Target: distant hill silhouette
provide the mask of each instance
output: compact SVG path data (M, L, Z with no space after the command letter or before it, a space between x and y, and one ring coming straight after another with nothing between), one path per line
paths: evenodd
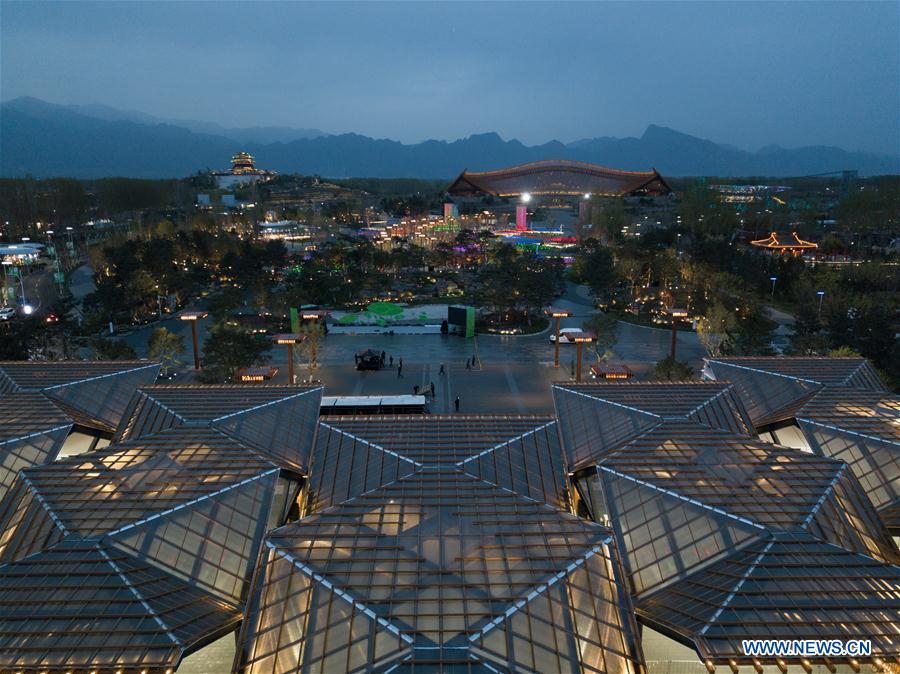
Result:
M30 175L37 177L63 176L80 177L124 176L152 178L185 176L209 168L227 168L231 155L244 149L257 157L258 166L286 173L318 174L329 177L411 177L451 179L464 169L487 170L543 159L575 159L628 170L645 170L654 167L664 175L766 176L785 177L854 169L865 175L900 173L900 158L819 146L790 149L771 145L752 153L651 124L640 138L601 137L564 144L556 141L529 147L516 140L503 140L498 133L485 133L450 142L431 140L412 145L354 134L322 135L317 130L280 127L230 129L195 121L161 120L141 113L125 112L102 106L60 106L32 98L19 98L0 104L0 175L7 177Z

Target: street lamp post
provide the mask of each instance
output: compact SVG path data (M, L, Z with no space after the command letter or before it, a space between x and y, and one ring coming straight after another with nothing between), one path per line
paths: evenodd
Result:
M688 313L686 309L672 308L669 312L671 319L671 343L670 356L672 361L674 362L676 357L676 340L677 332L676 328L677 324L677 319L686 317Z
M574 335L574 339L577 351L576 372L576 382L581 382L582 362L582 352L583 344L592 342L595 340L595 336L589 332L583 331Z
M817 294L819 298L817 317L820 318L825 291L817 291L816 295Z
M304 341L305 336L299 333L276 334L272 338L273 343L287 345L288 378L290 384L295 384L293 357L294 346Z
M192 312L183 312L179 318L181 320L191 322L194 365L194 370L197 371L201 370L200 364L198 340L197 322L201 319L206 317L209 313L201 311L196 311Z
M555 319L555 347L554 368L559 368L559 354L560 332L560 326L561 318L571 316L571 312L566 310L550 308L545 309L545 314Z
M769 279L772 283L771 294L771 298L774 299L774 294L777 277L774 276Z
M21 266L17 268L17 272L19 277L22 302L22 306L24 313L29 314L31 313L31 306L28 304L25 291L24 280L24 275Z

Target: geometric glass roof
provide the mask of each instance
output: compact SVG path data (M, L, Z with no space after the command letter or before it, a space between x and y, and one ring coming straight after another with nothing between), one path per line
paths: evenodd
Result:
M90 671L143 671L148 668L161 672L175 667L186 651L235 628L241 614L237 607L215 598L139 559L105 543L69 539L50 549L19 561L0 565L0 667L5 671Z
M320 425L311 470L306 517L269 533L242 629L238 672L304 671L534 671L637 672L643 669L636 629L608 528L579 518L551 504L567 503L564 467L554 419L545 417L485 417L408 415L324 418Z
M220 432L204 428L175 428L132 442L112 444L103 449L23 471L15 486L0 504L0 561L16 561L68 539L103 541L135 555L234 604L241 602L265 529L279 468Z
M746 370L764 372L774 375L819 384L824 386L839 385L853 386L857 388L884 391L885 387L872 366L865 358L859 357L722 357L706 359L706 365L718 373L717 366L725 366L731 377L717 376L717 379L728 379L734 382L736 374L732 370Z
M0 499L4 496L13 483L20 469L52 461L57 455L73 425L73 420L40 393L15 392L0 395Z
M879 563L868 557L823 543L808 535L784 533L748 545L681 581L639 600L636 604L637 613L651 625L657 624L658 616L665 616L664 629L678 633L693 640L702 659L749 661L734 655L741 653L742 639L871 639L873 654L895 654L900 652L900 638L897 627L900 616L900 566Z
M112 433L125 413L125 409L135 389L139 386L156 381L160 368L159 364L142 361L58 361L54 362L36 361L30 362L0 361L0 393L19 391L41 392L73 419L76 424L105 433Z
M579 461L573 481L588 511L598 521L609 521L616 534L640 618L694 646L704 659L746 661L739 640L753 637L752 631L727 626L729 620L754 622L798 622L794 629L760 629L767 637L788 638L795 634L818 638L851 638L854 630L840 630L828 621L842 615L847 621L869 612L874 625L861 627L882 657L896 644L897 595L900 554L853 473L840 461L762 442L721 422L714 426L685 411L697 391L693 384L671 382L649 386L629 383L572 386L558 383L553 389L563 440L570 457ZM872 573L886 583L859 583L857 591L841 593L832 563L846 566L839 571L852 580ZM807 612L794 600L805 593L817 599ZM715 400L733 400L734 386L726 382L712 382L731 392ZM652 412L660 417L655 423L636 424ZM739 420L741 407L717 406L718 413L730 408ZM781 607L782 612L764 618L766 607ZM748 603L738 620L728 613ZM793 551L805 567L792 568ZM589 432L585 418L604 433ZM644 403L639 400L644 389L651 393ZM820 571L810 560L823 560ZM757 597L758 587L766 587L764 596ZM776 574L781 582L764 582ZM789 606L801 607L791 614Z
M22 362L0 361L0 499L4 496L12 485L20 469L47 463L55 459L74 425L110 435L121 419L128 401L137 387L155 380L159 370L159 364L125 361Z
M115 361L0 361L0 380L8 390L44 391L90 381L97 383L104 378L117 375L127 371L146 369L150 371L159 370L159 364L146 361L136 361L119 360Z
M249 608L242 635L242 672L302 671L397 671L458 667L463 671L564 671L577 661L584 672L640 671L635 626L617 573L608 529L495 486L448 466L424 469L277 530L268 537L263 567Z
M713 663L749 663L739 648L745 638L869 638L876 658L895 657L900 616L900 556L872 502L887 522L896 485L897 399L884 392L864 360L792 362L791 376L772 372L779 358L733 368L740 382L554 384L555 416L392 415L320 417L322 388L267 385L151 386L158 365L142 363L0 364L0 490L10 489L0 501L0 671L157 674L176 669L186 655L233 630L242 620L234 671L259 674L295 672L584 672L645 673L636 618L690 646ZM113 443L102 449L52 462L73 425L112 435ZM763 443L754 433L761 419L797 424L813 452Z
M804 449L847 462L884 521L892 531L900 532L900 397L887 392L869 363L860 358L726 358L708 360L705 369L710 376L733 381L757 428L775 424L794 424L802 434Z
M319 427L309 488L309 511L314 512L380 486L425 467L447 466L563 509L568 509L567 487L556 422L552 417L407 415L379 416L370 417L323 417Z
M570 470L576 470L585 465L593 465L610 449L668 420L687 420L709 427L746 435L753 432L746 412L733 387L726 382L683 382L678 385L677 394L670 383L640 382L624 387L617 384L557 384L553 386L554 402L559 418L566 420L560 427Z
M116 439L125 440L146 437L172 427L210 427L218 430L249 446L283 468L304 474L308 472L309 457L321 403L322 387L307 387L288 385L247 386L243 385L199 386L155 385L142 387L132 400L116 434Z
M87 539L98 538L140 521L210 496L244 482L278 472L276 467L218 431L208 429L178 428L134 441L110 445L98 451L69 457L50 464L24 470L21 489L36 496L63 534L74 534Z
M72 420L44 396L39 393L17 392L0 396L0 445L20 440L31 435L43 434L61 427L70 428L72 424Z
M688 422L673 421L662 424L632 440L599 461L598 468L611 475L626 476L631 480L773 530L814 530L826 540L891 563L900 563L900 555L846 466L838 461L772 445Z
M311 444L315 423L308 420L310 403L317 412L320 389L281 388L277 392L217 390L205 394L192 386L178 405L169 397L177 416L141 391L121 407L129 414L141 414L141 423L116 417L114 426L145 431L96 451L21 470L0 507L0 642L8 645L0 660L21 671L98 671L171 672L186 654L236 628L273 510L291 489L280 476L282 464L294 467L296 458L308 456L311 447L298 444L304 437ZM81 384L80 397L119 400L125 389L112 374ZM21 606L25 596L46 597L46 605ZM190 413L204 402L211 414L204 419ZM0 401L31 395L19 392L3 396ZM271 443L263 452L257 444Z

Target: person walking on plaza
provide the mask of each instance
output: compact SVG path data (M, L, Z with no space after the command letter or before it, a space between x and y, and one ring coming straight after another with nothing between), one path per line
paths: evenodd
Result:
M460 397L456 396L454 403L456 412L459 412L460 406Z
M398 378L402 378L402 369L403 367L402 362L402 358L399 362L397 371L398 373Z
M467 370L471 370L471 362L468 358L466 362L466 368Z
M441 363L439 371L439 375L442 376L446 375L445 374L445 367L443 363Z
M392 354L389 358L389 363L392 368L393 365L393 358Z
M435 397L435 387L433 382L430 382L430 390L432 398L433 400Z

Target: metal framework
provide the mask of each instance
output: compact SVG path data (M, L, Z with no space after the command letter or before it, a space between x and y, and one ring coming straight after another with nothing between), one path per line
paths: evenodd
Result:
M145 363L0 365L0 490L0 580L0 673L173 674L185 655L241 626L234 670L240 674L319 672L506 672L646 674L638 627L641 622L694 648L709 667L810 665L809 661L758 661L742 655L743 638L870 639L874 667L899 664L900 554L870 499L889 498L896 485L897 399L886 394L871 367L861 360L765 360L730 362L736 382L556 384L552 389L558 416L381 415L320 417L322 387L272 386L137 386L157 371ZM112 445L52 462L66 433L85 422L113 437ZM820 445L803 452L759 440L760 419L771 429L790 423ZM718 376L725 359L706 364Z
M40 362L0 361L0 395L8 393L21 391L42 393L72 418L77 425L105 433L112 433L120 421L135 389L139 386L154 382L159 374L160 364L143 361L76 361Z
M361 419L334 418L323 421L313 467L312 515L269 534L240 639L239 672L265 674L288 671L475 672L644 672L634 622L609 529L582 520L542 501L560 501L561 455L542 468L546 474L559 467L559 476L531 483L538 462L559 452L553 419L505 417L386 417ZM343 472L353 476L335 486Z
M186 654L236 628L266 530L284 523L301 485L297 471L305 466L315 431L322 388L282 387L146 387L134 392L113 443L103 449L22 470L0 506L0 671L108 672L172 672ZM47 600L46 606L20 606L25 592ZM29 394L14 393L9 396L14 402Z
M702 383L555 385L553 389L564 444L582 511L597 521L612 523L622 555L638 615L643 622L692 646L708 664L760 664L742 653L741 639L766 638L871 639L875 656L893 658L898 651L897 619L900 614L900 553L846 463L761 442L750 435L749 417L737 397L736 386L723 382Z
M113 546L70 538L47 550L0 567L0 667L1 671L80 672L169 672L185 651L196 647L235 628L242 614L237 607L216 599L150 564Z
M20 469L51 462L55 459L73 428L78 427L97 435L110 435L124 414L127 403L137 387L156 380L160 365L138 361L90 362L40 362L0 361L0 499L10 489Z
M708 359L704 371L708 377L733 381L758 431L770 433L777 442L847 462L890 530L900 535L900 397L889 394L869 363L863 358L728 358Z
M321 404L323 388L286 385L246 386L193 386L159 385L142 387L132 400L116 434L116 439L125 440L150 436L167 428L205 426L216 429L250 446L280 466L304 475L308 472L309 456Z
M641 195L652 196L670 194L672 189L655 169L648 172L637 172L612 169L588 163L565 160L549 160L530 163L499 170L483 172L463 171L447 189L448 194L462 196L477 196L487 194L499 197L516 197L525 194L536 196L572 196L581 197L586 194L601 196L612 196Z
M564 466L555 419L550 417L401 415L378 417L324 417L320 424L310 485L308 510L316 512L431 465L448 466L543 502L565 509L569 508Z

